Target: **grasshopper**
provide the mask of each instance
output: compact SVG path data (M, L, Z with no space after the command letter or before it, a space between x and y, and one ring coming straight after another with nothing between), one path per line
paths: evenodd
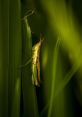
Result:
M40 78L40 53L41 45L43 41L44 40L40 38L40 41L33 46L32 51L32 83L36 86L40 86L40 81L41 83Z
M31 61L32 63L32 81L33 85L38 86L40 86L40 53L41 45L43 41L42 35L40 38L40 41L33 46L32 49L32 58L31 58L23 65L20 67L24 67L27 66ZM35 8L33 11L31 10L28 11L27 15L22 18L23 21L24 19L24 22L27 18L29 16L35 13Z
M40 38L40 41L33 46L32 49L32 58L31 58L23 65L20 67L25 67L26 66L30 63L32 62L32 84L36 86L40 86L41 81L40 80L40 51L42 43L44 39Z

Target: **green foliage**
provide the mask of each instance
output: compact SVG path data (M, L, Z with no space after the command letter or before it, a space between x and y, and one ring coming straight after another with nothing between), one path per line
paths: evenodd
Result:
M78 99L79 104L82 104L81 97L82 99L82 56L81 51L82 47L82 42L81 38L82 38L80 31L81 27L75 17L72 6L72 2L67 2L64 0L44 0L40 1L30 0L0 0L0 117L57 117L74 117L76 109L74 99ZM41 83L40 87L33 85L32 80L32 56L32 52L33 46L40 40L40 35L44 36L44 40L41 47L41 52L39 58L40 58L41 72L40 70ZM37 76L37 72L34 67L35 76L35 80ZM34 11L30 16L29 11Z

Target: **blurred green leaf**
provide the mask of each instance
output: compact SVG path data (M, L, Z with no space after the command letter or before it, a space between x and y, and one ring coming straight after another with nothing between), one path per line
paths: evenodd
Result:
M24 67L22 67L22 86L23 96L24 112L24 117L33 117L31 116L35 117L38 117L39 115L38 116L38 111L37 100L35 87L32 83L32 62L31 62ZM29 26L27 18L26 20L25 18L22 22L22 42L23 46L22 51L23 55L22 53L22 62L23 66L31 57L32 59L32 43L31 30Z

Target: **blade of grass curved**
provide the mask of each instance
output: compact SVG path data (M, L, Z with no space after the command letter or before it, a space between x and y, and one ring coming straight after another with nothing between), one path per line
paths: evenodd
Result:
M54 98L56 98L59 93L64 89L73 77L74 74L76 73L80 66L73 65L73 66L70 70L66 75L65 77L58 86L56 91L55 92ZM49 101L46 106L44 108L41 113L41 117L42 116L44 112L45 112L49 105Z
M76 65L73 65L73 66L70 71L66 74L65 78L62 80L57 89L55 93L55 97L63 90L73 77L73 76L77 71L80 67L81 66L76 67Z

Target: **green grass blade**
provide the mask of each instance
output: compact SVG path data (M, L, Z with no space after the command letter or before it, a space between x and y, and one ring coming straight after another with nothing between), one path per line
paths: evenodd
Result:
M9 60L9 0L5 1L7 0L0 0L0 117L8 117L8 76Z
M58 48L59 44L59 38L56 43L56 45L54 51L54 56L53 67L52 72L53 70L52 82L51 87L51 91L50 100L48 113L48 117L51 117L52 109L53 102L54 98L54 94L53 91L54 93L55 83L56 74L57 66L57 62L58 58L59 46Z
M8 92L9 96L8 95L9 101L8 103L9 107L9 117L20 117L20 101L21 91L20 93L21 89L20 85L21 81L21 69L19 69L20 64L21 66L21 61L22 45L21 47L22 40L21 35L22 37L21 32L21 5L20 0L10 0L9 19L9 94Z
M32 83L32 62L29 60L32 60L29 58L32 58L32 42L31 31L29 26L28 21L29 20L26 19L22 20L22 36L23 40L22 38L23 42L22 40L23 45L22 52L23 53L22 56L22 65L24 65L26 66L21 68L22 70L22 84L23 98L24 108L24 112L23 116L26 117L38 117L38 113L37 100L36 94L35 87ZM28 65L27 63L28 63L27 59L28 60L30 61Z

